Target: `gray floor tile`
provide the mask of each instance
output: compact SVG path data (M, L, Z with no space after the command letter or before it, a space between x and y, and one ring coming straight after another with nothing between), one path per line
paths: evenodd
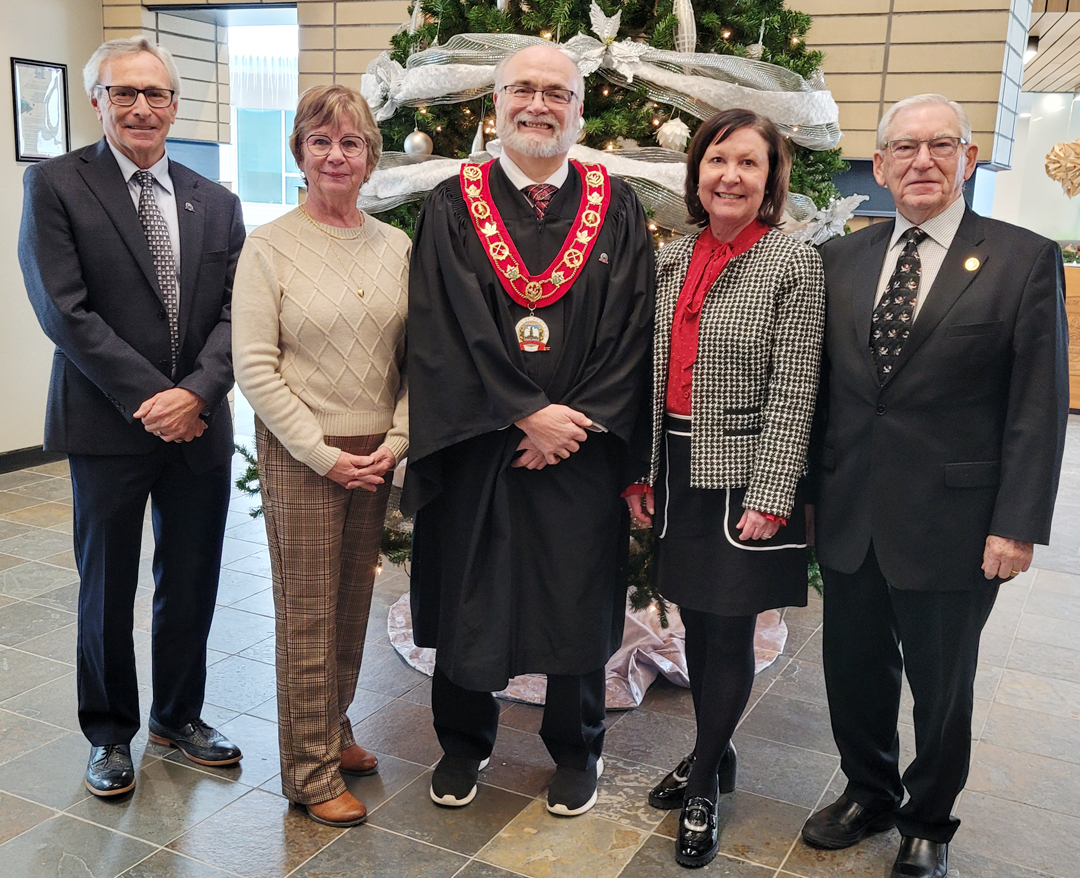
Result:
M0 764L16 759L38 748L67 734L66 730L0 709Z
M0 793L0 845L16 836L53 817L58 812L15 797L9 794Z
M805 749L766 740L737 732L734 739L739 755L737 788L762 796L809 808L815 806L839 764L839 758Z
M1075 683L1080 683L1080 649L1075 649L1038 643L1018 638L1013 642L1006 667L1035 674L1048 675L1057 679L1066 680Z
M218 607L215 612L213 621L207 644L210 648L229 653L237 653L262 641L274 634L274 621L264 616L252 613L248 613L228 607Z
M261 704L276 694L276 675L274 666L233 655L207 668L206 701L211 704L242 712Z
M694 722L688 719L640 710L626 714L605 736L605 753L644 764L665 773L692 749L696 735Z
M448 808L437 805L429 798L430 772L425 772L371 814L368 823L468 856L474 855L490 841L533 801L530 797L487 785L481 778L476 797L466 808Z
M71 665L40 656L15 648L0 647L0 703L57 678L72 673L73 669Z
M1080 684L1024 672L1005 669L1001 677L1001 682L995 700L1000 703L1065 717L1080 717Z
M1080 819L1080 765L1073 761L1068 762L981 742L974 750L966 789L1075 817Z
M96 825L61 814L36 826L0 846L0 860L8 874L22 878L65 878L69 875L92 875L96 878L113 878L152 853L155 848L143 842Z
M205 821L170 843L169 849L249 878L282 878L315 855L338 837L342 831L314 823L301 809L293 807L284 799L261 790L253 790L227 806L215 815L214 819Z
M25 641L49 632L55 629L69 625L77 621L74 614L24 601L19 601L0 608L0 645L15 646Z
M770 691L762 696L743 719L739 727L740 733L801 747L832 755L837 755L827 706L783 697Z
M677 864L674 858L674 845L671 840L657 836L653 836L647 839L620 874L620 878L681 878L688 874L687 869ZM708 865L694 870L692 875L719 876L726 878L772 878L776 870L741 860L731 858L722 853Z
M159 758L145 765L137 773L135 791L113 802L92 796L69 809L67 813L156 845L164 845L243 795L250 788L208 775Z
M125 872L121 878L233 878L229 874L204 863L199 862L166 850L160 850Z
M427 771L425 767L420 765L380 753L378 753L379 769L376 774L363 777L343 775L343 779L351 793L358 799L364 803L370 814Z
M1051 758L1080 764L1080 717L1067 717L1055 716L1004 704L993 704L981 736L981 741Z
M466 857L386 831L373 825L349 831L334 843L314 857L293 874L293 878L353 878L357 876L378 876L382 878L452 878L468 861Z
M381 709L353 727L355 740L362 741L365 748L380 753L384 753L422 765L432 766L442 757L443 751L437 740L432 724L430 709L398 700Z

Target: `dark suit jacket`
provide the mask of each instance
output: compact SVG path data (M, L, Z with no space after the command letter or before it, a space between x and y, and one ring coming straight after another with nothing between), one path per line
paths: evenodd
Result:
M245 237L239 199L219 185L170 160L169 173L174 184L180 232L180 349L175 383L171 377L168 323L148 242L116 160L105 140L26 169L19 256L29 297L45 333L56 344L45 427L45 450L82 454L144 454L160 448L160 441L131 416L141 403L158 392L180 385L206 400L208 428L199 439L184 444L186 459L196 473L227 461L232 453L232 425L226 395L233 385L230 314L233 273Z
M893 224L879 224L823 245L821 252L826 276L827 310L817 460L817 553L822 566L853 574L864 560L871 539L884 577L897 588L923 590L968 590L986 583L980 568L987 534L1038 543L1048 542L1064 442L1068 400L1067 328L1064 308L1062 260L1056 243L1017 227L980 217L968 209L889 378L879 387L868 343L875 294Z

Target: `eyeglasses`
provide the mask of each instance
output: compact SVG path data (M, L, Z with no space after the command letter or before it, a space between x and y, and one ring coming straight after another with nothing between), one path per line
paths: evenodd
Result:
M103 89L107 92L111 104L121 107L129 107L135 104L140 94L144 95L148 105L153 108L164 108L169 106L173 103L176 92L170 89L156 88L139 89L126 86L108 86L99 84L95 87Z
M934 158L950 158L955 155L959 146L969 142L963 138L954 136L945 136L929 139L920 140L912 139L900 139L889 141L884 145L893 158L902 160L914 158L920 150L922 144L927 144L930 155Z
M523 85L507 85L502 87L502 91L510 98L524 102L530 102L534 95L538 93L546 104L554 106L562 106L570 104L576 96L572 90L560 88L544 89L536 89Z
M308 150L312 155L319 157L328 155L331 151L334 144L338 144L341 152L345 156L351 158L359 156L367 150L367 143L363 138L356 136L347 136L335 141L325 135L313 134L305 139Z

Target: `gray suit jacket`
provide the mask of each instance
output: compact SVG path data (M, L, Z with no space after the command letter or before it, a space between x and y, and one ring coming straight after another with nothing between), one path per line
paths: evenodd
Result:
M1048 541L1063 449L1068 401L1067 327L1064 309L1062 260L1057 244L1021 228L981 217L968 209L893 370L883 385L879 385L869 347L870 325L877 284L893 225L882 223L825 244L821 250L827 289L826 334L819 405L821 441L815 456L817 553L822 565L848 574L858 570L872 541L883 575L894 587L919 590L967 590L985 586L980 563L988 534L1037 543Z
M56 344L46 420L44 449L79 454L143 454L161 446L131 415L149 396L174 386L186 387L206 400L208 430L184 447L186 459L197 473L227 461L232 452L232 426L226 396L232 385L230 308L233 274L245 238L239 199L219 185L170 160L169 172L175 186L180 232L180 350L175 382L171 377L168 323L148 242L116 160L105 140L28 168L24 176L24 201L18 253L29 297L45 333Z

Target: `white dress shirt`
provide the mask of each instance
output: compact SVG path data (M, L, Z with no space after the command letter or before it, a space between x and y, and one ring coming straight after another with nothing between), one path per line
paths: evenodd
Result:
M913 320L917 318L926 297L932 286L962 220L966 206L964 198L960 197L940 214L918 225L928 236L917 247L921 265L921 276ZM875 304L880 300L895 269L897 261L904 247L900 240L905 231L916 226L897 212L893 232L880 275Z
M174 263L177 276L177 304L179 308L181 257L179 227L175 189L168 171L169 160L166 152L160 160L148 169L154 177L155 183L153 190L155 201L168 228L174 257ZM107 140L109 146L120 168L137 212L141 191L141 187L134 175L140 168Z
M529 186L536 185L538 181L533 180L512 161L504 152L499 158L502 169L514 187L522 192L523 197L532 202L524 192ZM569 161L565 156L561 165L551 176L542 183L551 185L558 189L565 183L569 172Z

